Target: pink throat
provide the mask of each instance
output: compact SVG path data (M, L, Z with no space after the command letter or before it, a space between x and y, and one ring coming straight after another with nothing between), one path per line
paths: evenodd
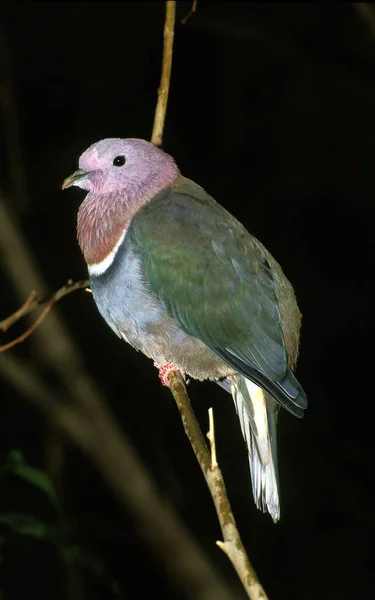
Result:
M139 209L150 201L161 191L173 183L179 175L177 166L175 171L170 173L167 181L152 181L143 189L140 195L138 188L129 188L105 194L90 191L81 205L78 212L77 233L78 241L87 264L91 266L100 264L112 253L116 245L128 228L132 219Z

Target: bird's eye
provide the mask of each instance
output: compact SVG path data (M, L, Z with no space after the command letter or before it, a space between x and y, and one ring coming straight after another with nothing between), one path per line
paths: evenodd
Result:
M119 167L124 166L126 162L125 156L121 155L116 157L115 157L113 161L113 165Z

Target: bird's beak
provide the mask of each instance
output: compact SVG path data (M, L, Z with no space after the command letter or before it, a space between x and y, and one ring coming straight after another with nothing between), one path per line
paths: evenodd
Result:
M79 182L83 180L88 176L89 172L82 169L79 169L65 179L62 185L62 190L64 190L69 187L73 185L75 185Z

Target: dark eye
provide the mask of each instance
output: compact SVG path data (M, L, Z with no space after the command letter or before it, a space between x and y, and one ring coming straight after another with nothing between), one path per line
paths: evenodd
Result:
M125 165L126 161L125 156L121 155L116 157L115 158L113 161L113 165L119 167Z

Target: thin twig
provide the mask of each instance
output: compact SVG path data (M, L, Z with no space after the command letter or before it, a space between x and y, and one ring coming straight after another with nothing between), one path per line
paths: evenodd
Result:
M218 465L217 461L216 448L215 434L214 427L214 420L213 411L212 407L211 407L208 412L209 418L209 430L207 434L207 437L210 443L211 453L211 469L215 469Z
M187 22L196 11L197 9L197 0L194 0L191 8L189 11L181 21L181 25L185 25Z
M169 376L171 390L179 410L184 428L203 473L216 508L224 540L216 543L225 552L236 571L250 600L267 600L267 597L248 558L237 528L234 517L226 491L225 484L218 463L214 464L191 406L184 382L181 376L177 371L173 371ZM212 437L214 432L212 423Z
M49 312L54 304L53 300L47 304L47 305L39 316L29 329L18 337L10 342L1 346L0 347L0 352L6 351L18 344L22 342L30 336L33 332L41 323Z
M32 291L24 304L14 313L2 321L0 321L0 330L6 331L16 322L43 304L49 302L35 322L31 325L29 329L18 337L5 345L0 346L0 352L3 352L22 342L29 337L42 322L54 305L57 302L63 297L79 289L87 289L88 281L86 280L80 281L73 283L70 279L66 285L61 288L51 296L47 297L34 291Z
M166 14L164 28L164 44L163 51L162 70L160 84L158 91L158 99L156 107L151 142L157 146L161 147L165 121L169 92L171 74L173 50L173 46L175 19L176 2L167 0L166 5Z
M35 291L31 291L28 298L21 307L7 318L0 322L0 330L6 332L12 325L34 309L35 308L40 305L40 299L38 299L38 293Z

